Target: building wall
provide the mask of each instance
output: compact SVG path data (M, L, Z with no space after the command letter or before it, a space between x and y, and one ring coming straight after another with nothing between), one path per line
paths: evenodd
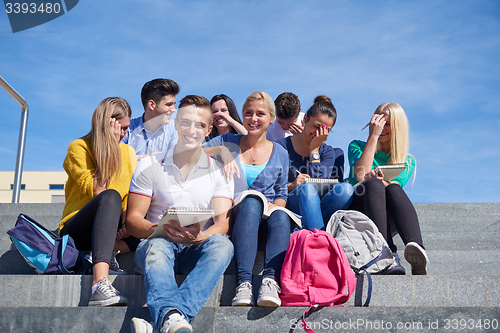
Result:
M67 179L67 175L65 171L23 171L21 184L25 186L25 190L21 189L19 203L64 203L64 189L50 189L50 185L65 185ZM0 171L0 203L11 203L13 190L11 188L14 182L15 171Z

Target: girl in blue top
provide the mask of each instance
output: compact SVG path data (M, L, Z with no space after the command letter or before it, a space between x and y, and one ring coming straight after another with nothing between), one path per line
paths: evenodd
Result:
M234 244L234 255L237 271L237 284L236 295L232 301L232 306L242 306L253 305L252 284L252 273L258 246L259 235L266 239L265 252L265 261L262 284L259 290L257 302L258 306L276 307L282 304L278 294L280 290L278 285L281 268L290 238L290 219L286 213L280 210L274 211L267 220L262 220L263 204L260 199L248 196L240 203L232 209L232 219L233 223L232 240ZM240 174L244 174L244 179L235 178L235 197L243 190L250 189L262 192L266 198L268 207L278 206L285 207L287 198L287 179L288 165L286 151L280 146L266 139L266 129L274 121L275 113L274 102L268 94L258 90L248 96L243 106L243 124L248 133L247 135L224 134L209 141L205 146L215 146L223 144L231 151L240 168Z
M388 270L386 274L405 274L405 270L399 263L392 237L390 218L391 218L405 245L404 257L412 267L412 275L426 275L427 255L424 248L417 215L413 206L403 189L415 167L415 159L408 154L409 138L409 124L403 108L398 103L382 103L376 110L369 124L369 134L366 142L355 140L350 143L349 148L350 175L349 181L354 185L360 181L364 182L356 186L355 197L351 208L363 212L375 223L387 242L396 257L397 264ZM405 164L406 168L400 175L389 181L383 180L383 171L374 172L377 166L388 164Z
M311 230L315 228L322 229L336 210L348 208L353 199L353 187L348 183L343 183L344 152L339 148L334 148L324 143L336 121L336 111L332 103L325 101L321 101L311 106L304 117L304 130L299 134L278 140L277 143L283 146L288 152L289 161L288 182L287 186L289 193L286 208L302 216L302 227ZM310 183L301 184L305 178L338 179L340 183L332 185L327 193L319 193L315 186Z

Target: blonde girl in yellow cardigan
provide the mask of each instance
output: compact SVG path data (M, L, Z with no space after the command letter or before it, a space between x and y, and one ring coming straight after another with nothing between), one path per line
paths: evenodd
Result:
M131 109L126 100L116 97L110 97L103 100L95 109L92 119L92 129L87 135L70 143L63 166L68 175L65 191L66 204L63 211L63 217L59 226L60 235L68 234L74 239L76 246L79 250L91 250L93 265L93 286L89 306L97 306L120 305L126 304L126 299L118 293L108 280L109 269L113 251L120 244L121 240L115 245L116 240L127 236L125 228L119 228L124 220L129 186L136 161L135 152L132 147L120 142L127 130L130 122Z

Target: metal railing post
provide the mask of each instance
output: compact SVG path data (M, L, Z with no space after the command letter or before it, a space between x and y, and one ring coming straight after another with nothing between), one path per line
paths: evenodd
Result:
M27 129L28 113L28 105L26 101L22 96L18 94L16 90L11 86L0 76L0 86L6 91L21 105L22 109L20 128L18 142L17 156L16 158L15 175L13 188L12 203L19 203L22 176L24 156Z

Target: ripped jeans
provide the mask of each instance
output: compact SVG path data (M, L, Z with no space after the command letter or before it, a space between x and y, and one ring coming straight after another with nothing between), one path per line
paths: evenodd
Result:
M164 317L171 310L175 309L182 313L190 323L204 304L218 283L230 262L233 255L233 245L226 235L214 234L200 244L188 247L184 245L170 242L163 238L144 239L139 245L135 253L136 270L144 274L145 291L148 306L157 330L161 329ZM175 279L175 274L188 275L179 288Z

